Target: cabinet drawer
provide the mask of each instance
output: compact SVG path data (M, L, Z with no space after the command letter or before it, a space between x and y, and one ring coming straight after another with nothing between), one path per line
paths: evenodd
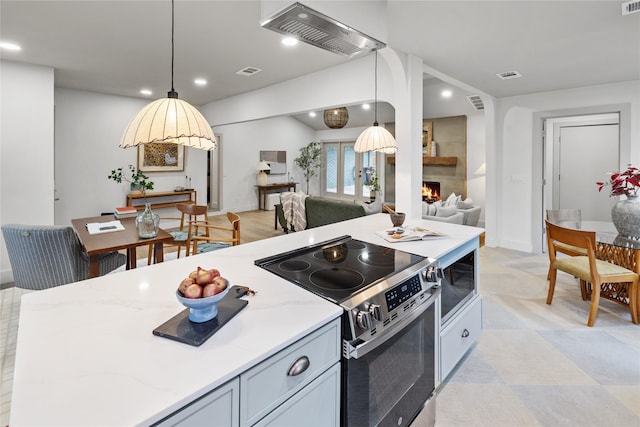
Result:
M333 367L317 378L270 414L261 420L255 427L272 427L293 426L316 427L336 427L340 425L340 364L336 363Z
M481 298L477 297L462 309L461 313L451 320L441 332L440 347L440 351L441 379L444 380L472 345L478 338L482 329L482 309Z
M240 414L240 422L241 426L253 425L306 385L340 359L340 319L337 319L293 344L261 363L252 368L240 376ZM296 362L300 368L300 372L294 375L287 374Z

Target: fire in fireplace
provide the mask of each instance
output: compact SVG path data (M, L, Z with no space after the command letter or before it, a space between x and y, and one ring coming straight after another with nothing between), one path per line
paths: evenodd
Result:
M422 186L422 200L429 203L432 203L440 200L440 182L423 181Z

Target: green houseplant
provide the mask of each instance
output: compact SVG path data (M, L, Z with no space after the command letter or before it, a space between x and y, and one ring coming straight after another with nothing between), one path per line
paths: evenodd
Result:
M130 183L131 191L142 191L143 193L148 190L152 190L154 188L154 184L147 175L145 175L142 171L138 170L131 164L128 167L131 174L131 178L127 178L127 177L123 175L123 168L119 168L112 170L108 178L113 180L118 183L122 183L123 180Z
M123 168L114 169L108 177L118 183L122 183L123 180L130 183L131 191L141 191L144 197L146 191L154 189L154 184L147 175L130 164L128 166L131 176L129 179L123 173ZM135 222L139 238L143 239L156 237L159 225L160 219L159 215L153 212L145 196L145 209L136 218Z
M380 189L380 186L377 175L374 172L369 180L369 181L367 185L370 191L369 195L371 200L375 200L376 198L377 193Z
M300 156L294 159L295 164L302 169L306 184L306 193L309 194L309 180L315 175L318 168L322 166L322 150L320 142L311 142L300 149Z

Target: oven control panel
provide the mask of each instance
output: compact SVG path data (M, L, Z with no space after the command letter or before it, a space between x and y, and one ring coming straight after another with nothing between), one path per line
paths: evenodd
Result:
M406 318L423 303L432 296L434 290L440 287L440 283L443 276L442 270L436 263L432 264L393 285L389 285L385 289L368 296L361 303L346 312L349 318L350 334L352 338L366 341L377 335L384 333L386 329L390 328L396 323Z

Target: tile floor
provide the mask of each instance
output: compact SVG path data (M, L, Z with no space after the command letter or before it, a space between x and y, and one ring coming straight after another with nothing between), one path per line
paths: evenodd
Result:
M587 426L640 427L640 325L632 325L627 309L608 301L603 301L594 328L586 327L589 304L581 300L576 280L561 273L552 306L546 304L548 258L543 255L533 255L496 248L482 247L481 252L480 292L483 297L484 330L479 340L438 391L436 427L455 426L554 426ZM1 324L0 333L1 380L0 427L8 426L20 296L26 291L11 288L0 291ZM412 427L420 427L417 420Z

